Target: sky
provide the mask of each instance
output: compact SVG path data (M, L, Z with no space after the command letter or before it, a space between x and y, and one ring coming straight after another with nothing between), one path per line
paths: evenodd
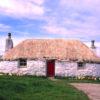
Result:
M5 40L7 37L7 33L10 32L12 33L12 36L14 43L15 46L23 40L33 38L58 38L71 39L75 39L79 40L83 42L87 45L90 46L90 42L91 40L95 40L96 41L97 51L99 55L100 53L100 38L99 40L100 34L100 0L0 0L0 53L1 55L4 51L5 44Z

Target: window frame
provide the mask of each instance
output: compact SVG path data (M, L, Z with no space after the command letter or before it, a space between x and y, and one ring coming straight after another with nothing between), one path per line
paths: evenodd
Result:
M84 69L86 64L85 62L77 62L77 68L80 69Z
M20 68L26 68L27 66L27 59L22 59L22 58L18 60L19 69Z

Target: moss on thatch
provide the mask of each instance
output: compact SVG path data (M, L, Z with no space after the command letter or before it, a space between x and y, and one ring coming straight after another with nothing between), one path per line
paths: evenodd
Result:
M26 40L22 42L12 49L7 52L4 56L3 58L6 60L13 60L21 58L34 59L38 58L41 59L41 58L50 59L70 60L83 61L90 61L94 62L96 61L100 61L92 51L91 49L81 42L77 40L73 40L57 39L29 39L27 40Z

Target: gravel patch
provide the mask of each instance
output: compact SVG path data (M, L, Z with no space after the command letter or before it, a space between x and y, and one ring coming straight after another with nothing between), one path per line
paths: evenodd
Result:
M87 94L90 99L91 100L100 100L100 84L96 84L88 83L71 83L72 86L73 84L73 86Z

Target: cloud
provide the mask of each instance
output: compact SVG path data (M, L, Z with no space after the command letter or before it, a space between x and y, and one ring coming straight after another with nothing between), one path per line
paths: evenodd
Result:
M11 26L3 24L0 23L0 31L2 32L6 32L10 30L11 30Z
M96 1L92 0L60 0L58 1L60 2L56 3L56 7L55 9L52 7L49 13L46 18L46 24L42 25L41 27L47 34L56 35L60 37L60 36L64 37L65 36L71 38L73 37L76 38L87 40L96 39L99 35L100 37L100 9L99 11L100 7L100 0L94 0Z
M90 16L88 20L88 17L84 22L75 20L76 19L69 18L65 17L67 18L61 18L61 20L59 23L58 18L57 16L50 16L52 17L48 17L46 20L47 23L45 25L41 26L44 31L45 32L49 34L54 34L60 36L58 35L62 35L63 38L64 36L72 38L72 37L79 38L79 39L83 37L85 39L96 36L97 35L99 35L100 31L97 27L96 24L95 18L91 17ZM88 38L87 36L88 33Z
M41 37L45 34L49 39L50 33L52 38L54 36L57 37L65 37L82 39L83 38L85 40L90 40L94 38L95 39L100 36L100 9L99 11L100 5L100 0L60 0L56 0L52 2L50 1L52 0L3 0L1 1L0 2L0 14L2 15L9 16L15 18L19 18L23 19L23 20L24 21L17 25L15 22L11 22L12 26L12 31L16 33L27 35L33 35ZM28 19L33 19L34 20L26 20ZM9 17L7 17L8 19L9 21ZM17 21L18 23L19 19ZM22 31L21 32L21 33L18 32ZM26 19L23 18L28 18ZM42 20L41 18L42 16ZM36 35L35 33L36 31ZM10 22L9 23L10 25Z
M59 3L61 7L63 7L67 6L69 8L79 9L83 9L83 7L85 11L87 9L88 10L92 10L90 9L94 10L98 10L99 11L98 7L99 9L100 7L100 0L60 0L60 2Z
M29 0L29 1L34 3L38 5L42 5L44 2L44 0ZM26 0L26 1L27 1L28 0Z
M62 27L52 26L54 25L48 26L47 25L42 28L50 34L67 34L68 33L66 29L63 27Z
M0 14L9 16L15 18L24 18L33 19L37 17L35 16L40 16L44 14L45 12L45 10L43 6L44 0L2 0L4 1L0 0Z

